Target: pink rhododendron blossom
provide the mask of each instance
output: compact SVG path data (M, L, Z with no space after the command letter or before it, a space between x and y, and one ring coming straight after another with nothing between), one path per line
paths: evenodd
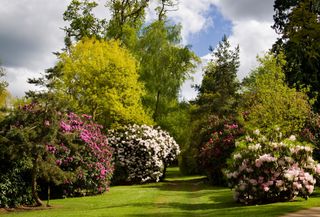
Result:
M295 197L299 196L307 199L314 190L314 186L316 182L316 178L320 178L320 165L312 157L312 150L311 145L299 142L292 136L288 139L282 139L282 136L275 137L282 141L275 140L269 141L262 135L255 134L253 137L248 136L244 139L238 141L239 144L230 161L227 168L228 174L228 185L234 189L237 201L246 204L250 204L290 200ZM236 172L238 176L232 176ZM237 157L241 154L241 158ZM246 158L245 162L242 158Z

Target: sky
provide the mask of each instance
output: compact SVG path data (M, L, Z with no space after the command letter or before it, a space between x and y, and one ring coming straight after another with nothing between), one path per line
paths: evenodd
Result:
M182 86L180 98L188 100L195 98L196 93L191 85L201 83L202 75L202 68L211 57L208 49L211 45L214 49L225 34L227 35L232 46L240 45L240 67L237 75L240 80L249 74L251 70L257 65L256 56L264 54L272 45L277 37L271 26L273 22L273 6L274 0L179 0L179 7L177 11L169 12L168 16L173 22L182 24L182 39L184 45L191 45L191 49L203 60L196 70L193 80L189 80ZM0 60L7 73L6 79L9 83L9 90L13 96L20 97L29 89L35 88L27 83L27 79L41 76L47 68L51 67L56 63L56 58L53 52L60 51L64 44L63 40L64 32L60 29L68 24L63 21L62 16L71 0L0 0ZM102 6L96 9L97 17L110 17ZM154 14L152 6L148 9L147 20L152 20ZM101 6L106 1L100 0Z

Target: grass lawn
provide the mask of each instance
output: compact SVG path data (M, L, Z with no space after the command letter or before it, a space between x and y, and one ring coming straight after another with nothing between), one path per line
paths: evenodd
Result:
M98 196L90 197L64 199L51 201L52 208L44 210L0 212L0 216L8 217L12 216L35 217L92 217L115 216L199 216L215 216L258 217L268 217L277 216L302 209L316 206L320 206L320 190L319 188L309 200L299 199L293 202L280 203L264 205L250 206L243 206L234 202L232 198L232 193L230 189L209 186L203 182L203 177L195 176L184 177L179 174L178 168L169 168L168 170L166 182L151 184L128 186L119 186L111 187L110 192Z

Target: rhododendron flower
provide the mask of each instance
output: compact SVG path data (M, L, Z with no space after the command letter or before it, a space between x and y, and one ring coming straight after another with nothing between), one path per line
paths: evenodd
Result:
M263 187L263 189L266 193L267 192L271 189L266 185Z
M296 137L293 135L292 134L289 138L289 140L294 141L296 141Z
M227 171L228 171L227 178L229 182L228 185L235 190L236 200L242 203L249 204L271 202L290 200L296 196L300 196L307 199L313 191L316 179L320 174L320 165L312 159L312 146L298 141L292 136L288 139L284 139L281 141L274 140L270 141L262 139L264 135L258 135L251 138L247 135L245 139L240 140L237 148L228 164ZM232 176L236 172L238 176ZM281 135L277 137L281 139ZM250 167L250 173L248 170Z

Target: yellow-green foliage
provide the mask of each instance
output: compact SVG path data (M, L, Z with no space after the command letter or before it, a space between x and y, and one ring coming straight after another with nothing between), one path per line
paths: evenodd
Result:
M93 118L102 123L108 125L113 125L133 123L142 124L152 124L151 118L144 112L140 98L144 95L144 88L143 84L139 83L137 70L138 66L136 61L132 55L125 49L121 47L119 42L114 40L108 41L85 38L72 47L69 53L63 53L60 57L62 68L62 74L60 88L70 99L71 106L78 112L91 114Z
M307 117L310 112L310 107L307 96L304 92L299 92L294 88L289 88L285 82L285 76L283 72L282 67L285 63L283 54L279 54L276 58L270 54L268 54L262 58L258 58L260 64L244 82L244 86L241 103L239 109L240 115L243 119L244 125L247 130L259 129L267 135L278 127L283 134L288 135L299 132L304 125Z

